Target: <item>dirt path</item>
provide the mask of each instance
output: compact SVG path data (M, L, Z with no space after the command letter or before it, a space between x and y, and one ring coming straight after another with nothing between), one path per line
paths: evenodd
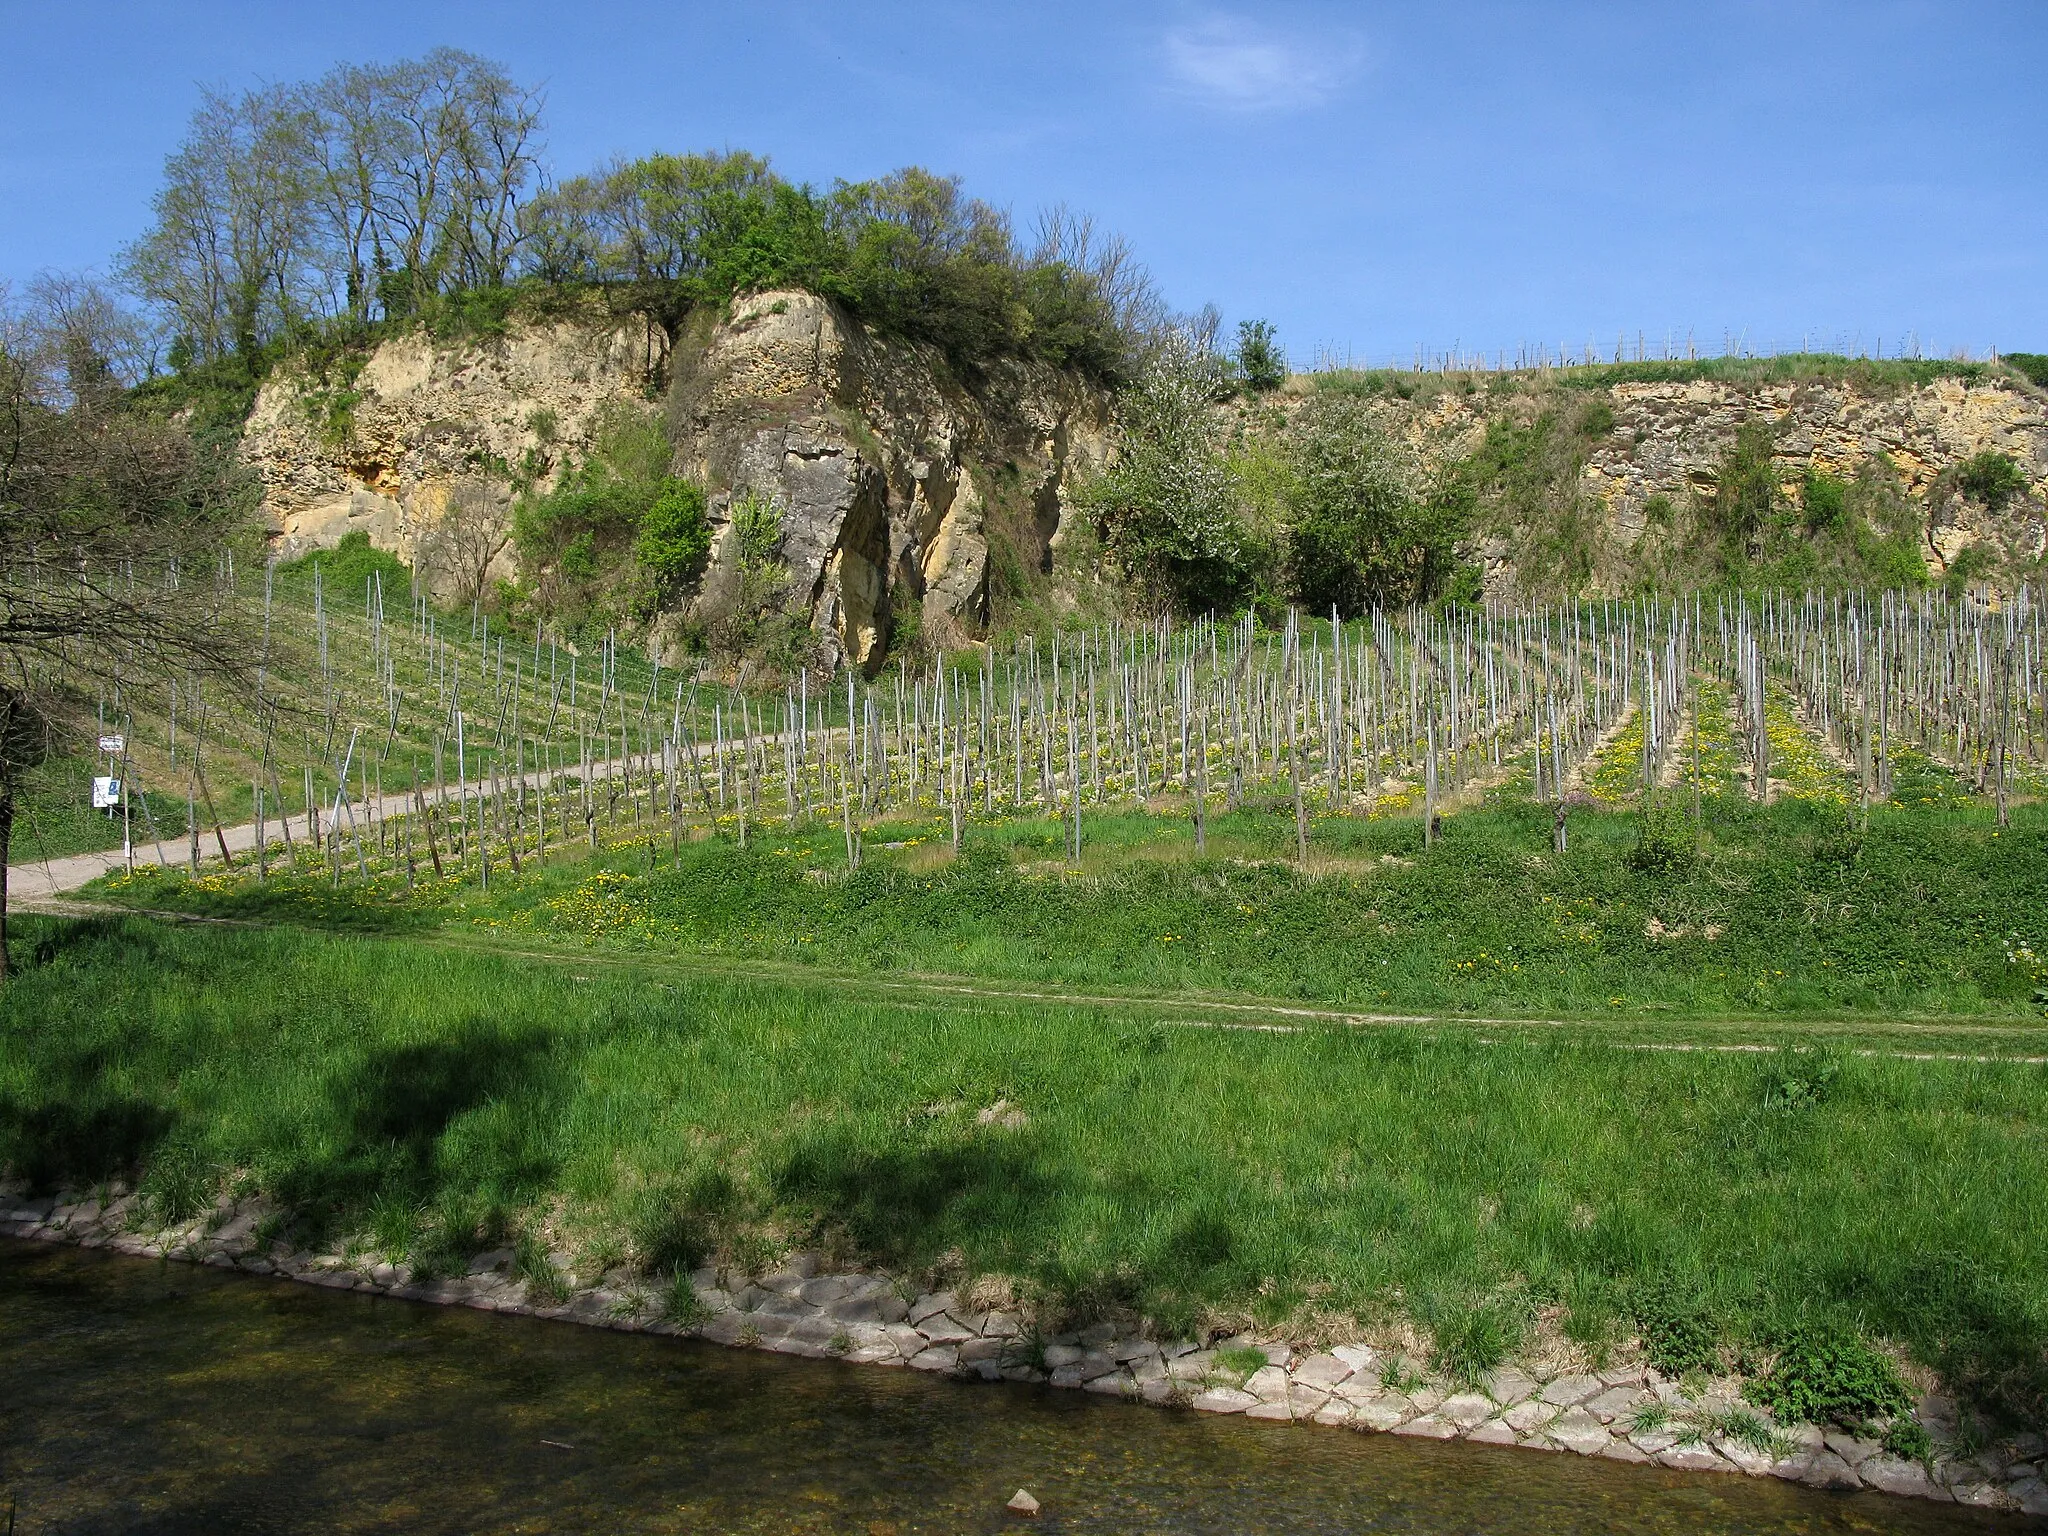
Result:
M30 907L78 890L96 879L129 866L131 855L118 848L43 859L6 866L6 889L10 905ZM210 827L199 832L199 858L202 868L218 863L222 839L230 855L256 852L256 825L253 821L215 832ZM412 811L412 790L348 803L342 825L352 813L366 833L382 820ZM183 866L190 860L192 844L188 837L134 844L131 861L137 866ZM601 782L628 772L645 772L656 759L650 754L592 764L592 781ZM574 775L574 770L561 769L525 775L528 789ZM279 830L283 817L268 820L267 847L281 850L286 839ZM292 836L302 842L309 834L306 812L298 812L289 819L298 829ZM450 803L453 797L420 792L430 806ZM506 787L517 787L518 778L508 775ZM479 786L470 785L467 798L475 798ZM331 798L322 813L332 815L334 802Z

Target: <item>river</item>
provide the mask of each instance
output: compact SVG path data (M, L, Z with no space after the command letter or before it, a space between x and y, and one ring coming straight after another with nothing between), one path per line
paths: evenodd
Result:
M1240 1533L1775 1533L2019 1531L2030 1521L1876 1495L1827 1495L1774 1481L1651 1470L1551 1455L1148 1409L1040 1387L966 1385L914 1373L733 1351L698 1343L348 1294L200 1268L0 1239L0 1509L13 1499L20 1536L98 1532L821 1532L878 1536L1033 1529L1138 1536ZM1002 1509L1020 1486L1044 1503L1028 1526Z

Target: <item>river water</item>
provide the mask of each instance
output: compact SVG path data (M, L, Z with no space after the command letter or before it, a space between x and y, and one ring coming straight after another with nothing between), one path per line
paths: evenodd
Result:
M900 1370L842 1365L356 1295L199 1268L0 1240L0 1508L14 1500L18 1532L688 1532L973 1533L1026 1528L1001 1506L1021 1486L1045 1504L1036 1530L1140 1536L1206 1533L1802 1533L2024 1529L2028 1521L1868 1494L1826 1495L1768 1480L1657 1471L1549 1455L1147 1409L1050 1389L960 1384Z

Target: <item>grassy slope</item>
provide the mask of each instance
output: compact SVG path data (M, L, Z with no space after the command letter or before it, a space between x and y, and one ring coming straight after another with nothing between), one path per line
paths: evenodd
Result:
M1309 1030L1295 1035L1175 1029L1133 1014L963 1000L936 1007L863 1001L815 986L696 981L628 966L565 966L334 935L163 926L122 917L99 923L25 922L35 961L0 997L0 1159L46 1183L144 1170L146 1188L173 1209L194 1209L225 1177L263 1188L337 1234L369 1228L384 1247L476 1246L552 1212L550 1236L668 1232L671 1253L704 1245L757 1254L763 1232L909 1267L958 1251L970 1271L1020 1275L1058 1303L1131 1305L1179 1328L1210 1308L1278 1317L1306 1306L1452 1323L1483 1305L1521 1319L1553 1307L1583 1340L1616 1336L1650 1292L1704 1306L1731 1342L1765 1335L1795 1314L1844 1320L1899 1339L2024 1411L2039 1404L2048 1226L2038 1173L2048 1144L2042 1067L1841 1057L1627 1051L1556 1033L1486 1041L1471 1032ZM1027 1117L1016 1129L977 1118L1001 1100Z
M320 875L259 885L145 873L109 892L117 900L228 915L398 930L435 928L581 941L645 952L770 959L837 970L930 972L1079 986L1249 993L1387 1011L1768 1018L1947 1016L2037 1019L2048 954L2048 810L2023 804L2003 833L1984 809L1878 809L1860 834L1837 807L1710 798L1705 847L1690 869L1651 874L1632 866L1642 821L1632 812L1576 813L1570 853L1549 852L1549 810L1512 799L1446 819L1441 844L1425 856L1413 819L1318 821L1307 879L1277 860L1292 844L1292 814L1280 805L1212 819L1208 861L1195 861L1187 823L1133 813L1085 818L1082 871L1062 869L1063 827L1031 819L973 826L957 863L939 823L903 823L871 833L863 869L847 879L839 830L757 835L746 851L718 839L657 848L653 874L644 844L564 861L514 880L501 869L488 894L454 884L407 903L400 874L332 891Z

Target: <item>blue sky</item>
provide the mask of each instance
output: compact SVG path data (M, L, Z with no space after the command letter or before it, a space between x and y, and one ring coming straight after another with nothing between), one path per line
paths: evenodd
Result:
M1273 319L1298 366L1324 352L1377 363L1421 349L1614 346L1617 334L1782 348L1801 344L2048 351L2048 0L1822 3L1481 3L1223 5L1046 0L1034 4L562 3L355 0L346 6L1 1L10 85L0 100L0 278L100 265L144 224L163 157L176 142L200 85L311 78L339 60L395 59L444 42L489 55L547 88L551 163L568 175L611 153L744 146L799 180L859 178L912 162L963 176L970 190L1018 215L1062 199L1129 237L1175 304Z

